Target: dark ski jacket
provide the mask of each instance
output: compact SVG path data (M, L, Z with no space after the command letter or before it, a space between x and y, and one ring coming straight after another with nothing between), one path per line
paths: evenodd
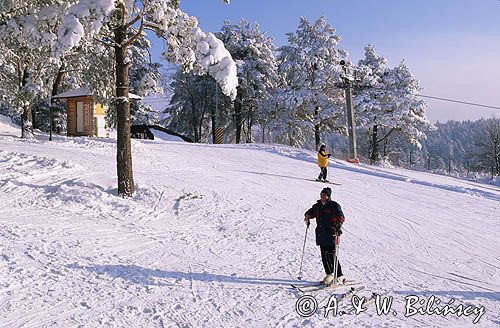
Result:
M345 220L341 207L338 203L329 199L324 206L319 199L305 214L308 215L312 218L316 218L317 226L315 230L316 238L316 244L319 246L335 246L335 233L333 227L335 222L339 221L343 224Z

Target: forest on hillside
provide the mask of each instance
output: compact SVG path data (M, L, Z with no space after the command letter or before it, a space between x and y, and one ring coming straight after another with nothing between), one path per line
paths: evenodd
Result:
M482 173L496 176L500 174L499 166L500 160L500 118L491 118L474 121L451 121L434 124L435 129L426 133L426 138L420 141L421 145L420 149L407 142L404 137L396 133L382 142L381 157L380 162L389 165L419 170L425 170L438 173L444 173L453 175L468 176ZM370 161L370 146L369 131L360 128L358 135L358 148L360 157L366 162ZM342 158L347 154L347 139L339 134L329 136L329 142L332 150L336 156Z

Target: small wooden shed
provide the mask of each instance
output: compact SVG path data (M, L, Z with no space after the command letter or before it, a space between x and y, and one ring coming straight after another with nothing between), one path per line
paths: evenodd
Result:
M67 136L88 136L107 137L108 135L107 126L105 121L105 117L107 106L104 106L99 103L94 102L91 92L88 88L80 88L69 91L53 96L52 99L65 99L66 103L67 123Z

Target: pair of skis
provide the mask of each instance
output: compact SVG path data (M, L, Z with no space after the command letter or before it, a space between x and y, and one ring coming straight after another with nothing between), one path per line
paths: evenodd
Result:
M349 280L349 282L339 285L323 285L318 283L314 284L304 285L299 285L291 284L291 287L303 293L321 290L337 290L338 288L345 287L351 287L351 289L355 287L356 286L360 288L365 288L362 286L358 286L361 284L354 282L350 282Z
M314 180L309 180L312 181L324 183L333 184L331 185L341 186L342 184L335 182L327 180L325 181L316 179Z

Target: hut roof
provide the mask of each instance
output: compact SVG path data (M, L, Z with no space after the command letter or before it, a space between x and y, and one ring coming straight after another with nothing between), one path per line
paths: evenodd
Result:
M52 99L59 99L75 97L83 96L87 96L92 95L92 94L88 88L84 87L83 88L79 88L65 92L52 96Z
M62 99L76 97L86 96L90 96L93 94L92 93L89 88L85 87L81 87L83 88L79 88L65 92L52 96L52 99ZM129 92L129 99L136 100L140 100L143 98L142 97Z

